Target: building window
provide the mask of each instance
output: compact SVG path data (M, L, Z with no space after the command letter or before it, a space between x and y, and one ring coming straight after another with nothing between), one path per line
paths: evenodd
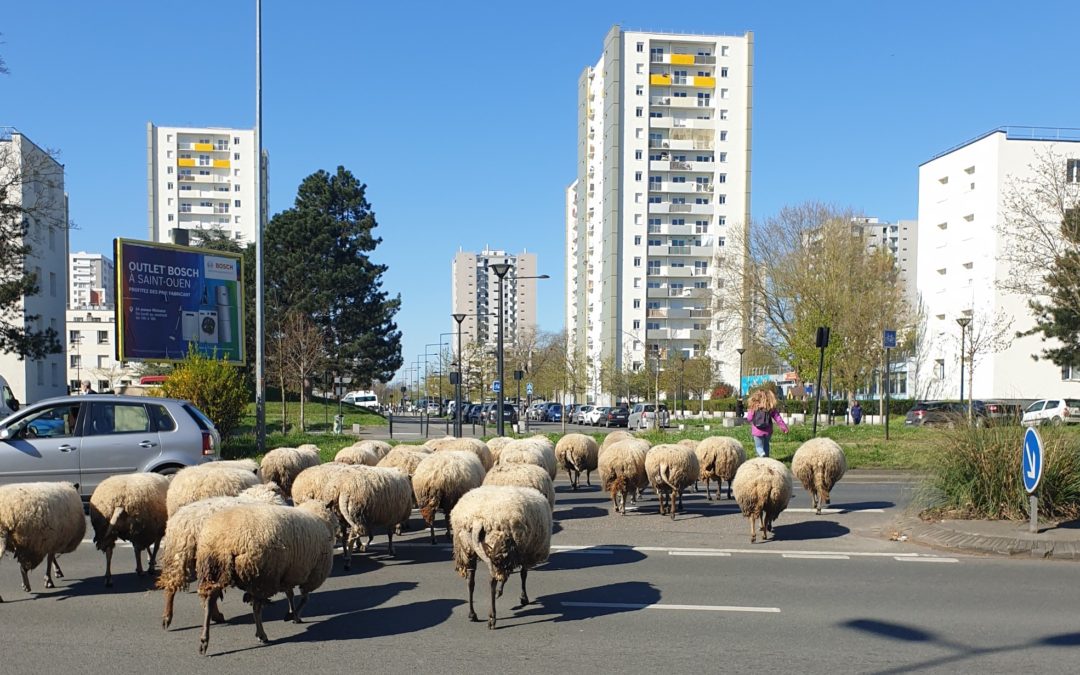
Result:
M640 288L641 279L639 278L634 278L633 281L633 288Z
M172 166L168 166L167 169L167 174L172 174L173 172L173 168Z
M633 308L635 309L639 309L640 307L640 299L634 299L633 302Z
M660 261L656 260L649 260L647 266L647 274L652 275L656 275L660 273Z
M635 235L634 238L634 245L640 245L641 243L641 236L639 235Z
M240 154L238 153L234 153L234 159L235 161L239 161L240 159Z
M644 74L644 64L636 64L636 73L639 74Z
M1073 381L1080 380L1080 366L1074 365L1067 365L1061 367L1061 377L1062 381Z
M641 258L637 256L633 258L633 267L640 267L641 265Z
M720 70L720 77L723 78L727 78L728 76L728 68L726 67L721 67Z
M724 57L728 56L729 47L727 46L721 46L720 49L720 56Z
M685 219L683 218L674 218L671 220L671 224L676 226L680 226L685 225Z
M241 201L239 200L234 200L234 207L239 208L241 207Z
M78 343L80 339L79 332L78 330L70 330L69 333L69 342L73 344Z
M81 355L69 355L69 361L70 367L74 368L81 367Z
M729 133L725 130L721 130L720 132L719 130L719 140L724 143L727 139L727 133Z
M635 159L638 160L642 160L643 158L643 151L639 149L635 151Z
M699 220L695 222L695 234L703 234L708 232L708 220Z
M664 50L660 48L655 47L650 49L650 60L653 62L662 62Z
M109 342L108 335L108 331L97 331L97 344L108 344Z
M211 159L209 155L200 155L198 159L199 166L210 166L211 162Z
M241 186L238 184L233 186L235 192L239 192L241 190Z
M672 183L686 183L686 177L684 176L674 176L670 179Z
M644 43L642 42L637 42L636 45L636 51L640 53L644 51Z
M722 226L726 225L726 217L724 216L721 216L717 217L717 222L718 226Z
M233 145L239 145L240 143L240 137L233 137Z
M643 95L644 91L644 87L641 85L637 85L635 90L635 94L639 96Z
M659 330L661 325L657 322L647 322L646 326L646 330Z
M1080 159L1067 159L1066 181L1070 183L1080 183Z
M945 379L945 364L944 359L936 359L934 368L935 376L939 379Z
M661 198L660 196L650 196L648 200L649 205L650 204L658 204L662 203Z
M636 330L640 329L640 320L633 320L632 325L632 329Z
M639 182L643 179L642 178L643 173L641 171L635 172L635 176L634 180Z
M724 237L719 237L717 240L717 246L721 248L725 246L726 241Z
M174 214L170 214L172 213L168 214L167 219L169 222L174 221Z

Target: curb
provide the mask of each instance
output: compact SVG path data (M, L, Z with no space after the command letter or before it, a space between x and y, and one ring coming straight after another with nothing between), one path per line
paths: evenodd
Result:
M938 522L926 522L908 517L896 522L896 528L907 535L912 542L937 548L969 553L1004 556L1022 556L1034 558L1051 558L1063 560L1080 560L1080 541L1056 541L1037 534L1002 536L975 533L964 530L963 523L958 521Z

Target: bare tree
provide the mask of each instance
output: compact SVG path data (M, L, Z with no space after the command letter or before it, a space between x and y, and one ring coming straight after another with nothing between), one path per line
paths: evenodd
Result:
M967 379L967 388L969 411L973 395L973 382L976 366L985 356L1003 351L1009 348L1015 336L1013 329L1013 317L1001 309L991 315L986 312L977 311L973 313L971 322L967 329L967 337L964 347L964 355L968 362Z
M283 365L291 377L295 378L299 395L299 425L301 433L306 431L305 405L309 388L309 377L327 363L327 354L324 336L316 324L304 313L297 311L291 311L285 316L282 326L283 339L280 346Z

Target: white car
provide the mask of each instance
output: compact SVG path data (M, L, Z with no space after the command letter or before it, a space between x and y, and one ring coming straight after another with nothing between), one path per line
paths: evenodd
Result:
M584 417L584 423L590 425L594 426L598 425L602 416L606 415L610 407L604 406L595 406L586 413Z
M1080 400L1074 399L1044 399L1031 404L1025 410L1021 421L1022 425L1033 426L1052 424L1057 425L1064 423L1080 423Z

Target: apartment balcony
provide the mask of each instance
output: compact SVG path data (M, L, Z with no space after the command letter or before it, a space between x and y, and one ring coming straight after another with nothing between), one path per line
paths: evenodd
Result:
M673 278L688 278L694 275L694 268L690 267L674 267L668 266L661 269L659 276L663 276Z
M714 188L713 183L695 183L694 186L696 192L705 192L709 193L713 192Z
M650 84L653 86L668 86L672 84L672 78L670 75L660 74L650 74Z
M213 168L230 168L231 164L230 160L224 159L214 159L213 162Z
M650 148L672 149L677 150L681 149L686 150L714 150L714 145L713 141L705 140L683 139L651 139L649 143Z
M709 120L685 119L669 117L650 117L650 128L664 128L677 129L681 128L696 129L711 129L713 122Z
M715 88L716 81L715 77L707 76L696 76L692 78L692 86L703 88Z
M179 158L177 161L177 165L180 167L194 167L196 164L196 160L193 158Z
M697 318L712 319L712 311L707 309L687 309L689 319L690 318Z
M691 251L692 250L690 246L666 246L667 252L666 250L667 255L690 255Z
M670 181L662 182L653 181L649 185L649 191L655 193L692 193L696 192L695 187L695 183L679 182Z

